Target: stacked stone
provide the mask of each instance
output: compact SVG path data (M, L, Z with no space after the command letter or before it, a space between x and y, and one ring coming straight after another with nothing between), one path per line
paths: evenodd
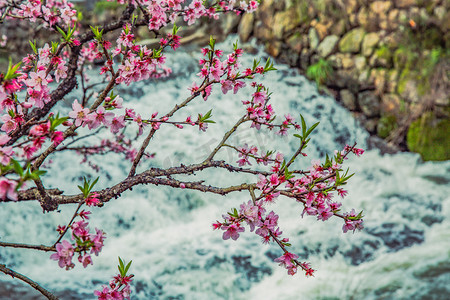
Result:
M438 40L444 44L436 45L445 49L450 47L450 2L445 0L430 0L426 1L414 0L374 1L339 0L263 0L260 8L255 15L243 15L238 29L241 39L245 41L253 36L264 43L269 54L304 71L320 59L325 59L333 66L334 75L325 82L325 89L333 95L346 107L357 115L367 129L371 132L385 138L402 122L415 106L420 106L425 100L427 91L421 91L420 87L425 85L423 75L412 66L405 67L406 55L405 44L412 41L405 41L406 32L413 32L421 30L426 26L431 26L434 31L441 35ZM433 104L438 110L450 106L448 94L444 93L439 99L433 99ZM427 50L420 55L427 55Z

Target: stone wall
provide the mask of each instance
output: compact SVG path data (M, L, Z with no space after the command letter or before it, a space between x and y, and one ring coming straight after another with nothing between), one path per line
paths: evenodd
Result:
M446 131L438 134L437 140L417 142L417 136L434 128L425 128L425 124L439 128L448 128L449 99L450 91L450 0L403 0L381 1L357 0L263 0L257 13L243 16L238 27L240 38L245 41L254 36L264 44L268 53L282 61L298 68L310 77L317 76L312 68L329 68L332 72L324 79L311 78L322 84L321 89L332 95L354 114L362 123L368 131L385 139L392 144L421 153L425 159L450 159L448 135ZM444 149L439 157L423 153L437 141L444 142ZM423 130L417 130L414 122L419 122ZM414 127L414 133L408 132L410 127ZM424 115L430 122L424 122Z
M183 44L191 43L205 45L211 34L220 39L237 30L243 43L253 36L266 47L267 52L281 61L295 67L318 83L321 90L333 96L354 114L368 131L379 136L398 148L421 153L424 159L450 159L449 121L450 107L450 0L392 0L388 1L358 0L262 0L260 8L254 13L237 17L232 14L225 15L217 21L204 20L195 28L184 26L181 31ZM6 49L0 49L0 66L7 66L7 54L12 55L14 62L30 50L28 43L29 37L39 40L41 35L49 36L44 29L37 30L26 23L6 23L0 29L0 33L8 33L11 42ZM96 5L95 10L82 7L84 18L83 26L88 30L88 20L101 23L120 11L111 1L102 6ZM143 44L154 45L160 40L141 27L136 33ZM323 78L317 76L319 70L326 74Z

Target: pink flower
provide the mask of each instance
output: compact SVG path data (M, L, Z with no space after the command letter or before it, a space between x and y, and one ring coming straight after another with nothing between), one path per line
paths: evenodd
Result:
M256 185L256 187L257 187L262 190L265 186L267 184L267 180L263 175L259 174L258 175L258 181Z
M66 240L63 240L62 243L58 243L56 246L57 253L52 254L50 257L53 260L58 260L58 264L61 268L66 267L66 271L67 270L74 267L74 265L72 262L72 258L74 253L74 249L72 245Z
M97 257L100 251L101 252L103 245L104 239L106 238L104 233L103 231L96 228L96 233L95 235L91 235L91 240L94 244L91 249L91 253L94 253Z
M13 154L14 154L13 147L11 146L7 147L0 147L0 163L3 165L8 165L10 161Z
M98 127L102 124L109 126L114 116L114 113L108 112L106 112L105 107L101 106L97 108L97 110L88 115L89 122L88 125L89 129L94 129Z
M217 222L212 224L213 230L220 229L222 227L222 223L219 222L219 221L215 221Z
M64 224L63 226L59 225L58 224L56 231L61 234L64 233L65 229L66 231L66 227Z
M16 201L17 199L17 193L16 191L17 183L16 181L10 180L4 177L0 177L0 199L7 200L5 199L10 199Z
M2 115L1 120L5 123L1 126L1 130L7 132L5 133L9 133L17 128L17 125L14 119L8 114Z
M67 71L68 69L66 65L65 67L65 62L63 63L59 63L55 71L55 76L56 82L60 83L59 82L62 77L63 79L67 77Z
M246 83L245 85L245 82L241 81L235 81L234 86L233 92L235 95L238 91L240 89L244 87L245 87Z
M79 262L82 263L84 268L85 268L90 264L92 265L93 264L91 256L88 254L86 254L82 256L80 255L78 258Z
M223 227L221 228L226 231L223 234L223 238L224 240L228 240L230 237L234 240L237 240L239 237L239 232L244 232L245 230L245 228L240 226L239 222L234 224L221 226Z
M329 208L322 208L318 210L317 220L320 220L325 221L329 219L329 218L333 216L333 214L330 210Z
M55 146L59 145L64 139L63 132L59 131L56 131L52 133L51 139Z
M110 300L114 299L110 296L110 291L108 287L104 287L102 291L94 291L94 295L98 297L98 300Z
M81 221L75 222L71 225L72 231L72 236L76 236L79 238L88 236L89 230L87 227L88 223L83 220L79 220Z
M277 174L272 174L269 178L270 184L273 186L277 186L279 183L279 178Z
M358 157L364 153L364 150L359 148L353 148L353 152L357 157L358 155Z
M112 121L111 120L110 128L112 133L118 133L121 128L125 127L125 123L124 116L119 116L121 117L114 117Z
M227 94L227 92L233 88L232 85L233 84L232 81L228 80L222 80L221 83L222 87L221 85L221 89L223 93L223 94Z
M338 194L342 197L340 198L344 198L348 193L349 192L343 189L339 189L339 187L337 190Z
M77 100L75 100L72 105L73 111L69 112L69 117L70 117L77 120L75 120L75 125L78 126L79 126L84 122L89 121L88 115L89 111L89 109L88 108L84 108L79 104Z
M253 100L255 104L265 105L264 104L264 103L266 100L266 93L264 91L260 92L262 91L253 93Z
M287 268L290 268L294 266L293 260L297 259L298 257L298 255L288 252L286 252L286 253L279 257L274 260L276 262L280 262L280 266L283 266Z
M33 88L33 86L35 90L40 91L42 87L43 86L47 86L49 82L53 81L49 75L46 76L46 73L43 69L42 71L34 72L30 72L30 79L26 80L26 82L25 82L27 86Z
M89 214L92 214L90 213L92 212L83 210L77 214L83 219L89 219Z
M85 202L87 206L97 206L100 202L100 200L96 197L98 197L98 193L95 192L93 193L85 199Z

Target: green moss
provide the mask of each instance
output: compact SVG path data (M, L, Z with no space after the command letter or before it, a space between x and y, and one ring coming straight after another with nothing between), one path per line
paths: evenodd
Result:
M300 24L301 23L309 23L312 19L313 17L309 15L309 4L305 1L299 1L297 0L292 3L292 4L295 8L299 17Z
M407 104L404 99L400 99L400 103L399 112L402 113L407 113Z
M102 13L106 10L115 10L119 9L122 5L116 2L102 1L100 1L95 3L94 13L98 14Z
M407 135L407 145L410 151L419 153L425 161L430 160L446 160L450 159L450 136L448 133L448 129L450 125L450 119L437 120L433 113L429 112L422 115L422 117L412 123L409 128Z
M392 56L391 54L391 50L385 45L382 46L375 51L377 52L375 52L378 57L383 58L387 60L390 60Z
M404 69L403 69L399 77L398 83L397 86L397 93L402 94L405 90L407 82L408 82L410 70L406 68Z
M396 117L392 115L387 115L389 116L384 116L379 119L377 126L377 135L382 138L387 138L392 131L397 128L397 121Z
M319 85L324 84L329 77L333 74L333 70L332 66L330 62L322 58L318 61L318 62L312 65L307 68L306 73L307 77L314 81Z

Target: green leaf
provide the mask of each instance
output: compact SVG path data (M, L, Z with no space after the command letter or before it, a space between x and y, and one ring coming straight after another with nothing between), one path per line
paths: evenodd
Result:
M50 51L54 54L56 53L59 45L59 43L57 42L52 41L51 44L52 42L52 51Z
M320 122L315 123L313 126L310 127L306 133L305 135L304 133L304 138L305 138L318 126Z
M238 48L238 41L237 39L235 43L233 43L233 49L236 51Z
M160 49L156 50L153 51L153 58L157 58L161 57L162 49L161 47Z
M83 180L84 179L83 187L82 187L78 185L78 187L83 194L84 198L87 198L89 195L93 187L97 182L99 178L98 176L91 185L90 180L88 181L84 176Z
M204 118L207 119L211 116L212 109L210 110L205 114Z
M123 271L124 265L123 260L119 257L118 256L120 269L122 269Z
M75 22L73 28L68 27L70 28L68 28L68 32L66 37L66 41L69 41L71 38L76 29L76 24Z
M38 53L37 50L36 45L36 41L30 42L32 41L29 41L30 45L31 46L34 53L36 54Z
M60 33L61 33L61 34L66 41L67 41L67 36L65 32L58 26L56 26L57 31Z
M273 67L273 62L271 62L270 58L268 58L265 65L264 70L266 72L273 70L277 70L277 69Z
M57 113L57 115L49 118L51 126L50 127L50 131L54 131L57 127L63 123L68 120L68 117L64 117L60 118L59 115L59 113Z
M125 275L126 275L131 265L132 261L132 259L126 266L124 271Z
M210 37L209 45L212 50L214 50L216 40L214 39L212 35Z
M172 32L173 35L176 35L177 33L181 28L182 27L177 27L176 24L174 24Z
M254 71L258 66L260 62L260 60L256 61L258 60L254 59L253 64L252 70Z
M7 80L14 79L20 76L20 74L15 72L18 70L18 69L21 63L20 62L15 65L12 65L12 61L10 57L9 62L8 70L4 78L4 80Z
M354 174L354 173L350 175L343 178L342 177L342 182L345 182L349 180L347 179L350 179Z
M302 134L304 138L306 134L306 123L302 115L300 113L301 120L302 126L301 124L302 128Z
M22 167L19 162L14 159L11 159L11 161L14 171L21 177L23 177L24 173L24 171Z
M97 177L90 186L89 189L89 193L97 182L98 182L99 178L100 177Z
M102 36L103 28L100 32L97 25L96 27L90 26L91 30L94 34L96 39L99 41L102 39Z

